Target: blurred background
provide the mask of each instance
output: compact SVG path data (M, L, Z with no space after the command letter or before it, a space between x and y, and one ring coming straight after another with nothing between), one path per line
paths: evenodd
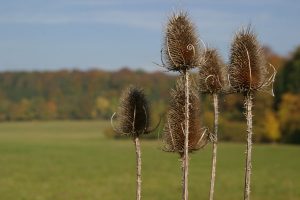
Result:
M300 175L297 170L300 166L296 159L300 152L300 147L292 144L300 144L300 33L299 18L300 2L292 0L283 1L279 0L226 0L222 1L200 0L181 1L177 0L51 0L16 0L8 1L0 0L0 176L0 199L134 199L134 156L133 147L129 141L118 139L110 128L109 119L116 110L121 91L130 84L136 84L144 87L152 108L152 123L158 122L160 115L164 116L168 105L169 91L174 85L176 76L153 63L160 63L160 51L162 47L164 26L172 11L181 9L188 10L191 18L195 22L202 40L207 46L219 49L224 61L228 61L230 44L235 33L241 27L251 24L258 36L268 61L278 70L274 85L275 97L262 93L256 94L254 107L255 143L258 145L254 160L254 178L258 186L253 188L253 199L292 200L299 199ZM224 199L242 199L243 175L243 154L246 135L243 99L242 95L228 95L221 98L220 131L221 148L220 169L220 181L217 185L217 194ZM145 199L177 199L180 194L180 170L177 157L160 151L162 126L158 131L145 137ZM210 151L208 146L203 153L195 154L194 177L202 177L203 181L190 194L195 198L206 197L206 193L199 193L198 190L208 191L210 163ZM202 95L202 118L205 125L211 128L213 119L212 100L210 96ZM165 177L163 183L170 185L170 190L161 190L162 184L157 177ZM159 167L154 173L147 163ZM236 167L236 176L227 168ZM224 195L232 187L237 189L232 193ZM163 157L161 162L155 161L158 155ZM235 156L241 161L230 160ZM173 170L171 175L169 169L177 166ZM123 156L117 152L123 152Z
M269 62L278 70L275 85L275 98L261 93L256 98L256 140L263 142L289 142L300 143L300 107L299 103L300 73L299 65L300 53L300 27L296 25L300 15L297 11L300 7L300 3L293 1L221 1L135 1L77 0L41 1L31 0L25 1L1 1L0 19L0 121L20 121L74 119L91 119L108 120L117 107L120 91L130 84L137 84L144 87L153 107L153 118L165 112L168 100L168 91L174 84L175 76L164 72L163 68L156 66L153 62L160 63L160 53L163 37L164 24L173 10L186 9L197 25L201 39L210 47L218 48L225 61L228 61L228 55L232 38L238 29L251 23L259 37ZM242 129L243 119L243 99L237 95L230 95L222 101L221 130L224 129L223 139L239 141L245 137L230 133L231 127ZM204 97L203 104L204 120L212 121L211 103L210 98Z

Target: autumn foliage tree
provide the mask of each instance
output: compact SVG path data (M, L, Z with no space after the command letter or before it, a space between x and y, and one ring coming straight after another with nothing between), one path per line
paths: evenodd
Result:
M300 107L300 94L297 94L287 93L283 95L281 103L279 109L279 117L281 128L280 126L281 131L283 134L283 141L284 141L292 143L300 143L300 111L299 113Z

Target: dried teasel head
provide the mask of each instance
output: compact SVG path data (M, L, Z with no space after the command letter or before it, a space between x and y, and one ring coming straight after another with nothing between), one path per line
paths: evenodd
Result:
M226 90L227 85L227 71L225 67L225 65L218 53L216 49L209 49L205 52L204 56L204 60L203 64L199 67L198 80L198 87L201 93L219 93Z
M115 113L112 117L112 125L116 132L120 134L129 135L135 137L137 137L142 134L149 132L148 127L149 129L149 112L148 103L146 99L145 95L142 89L134 86L131 86L125 89L121 97L118 111L116 114L118 120L118 124L115 128L113 124L113 120Z
M273 83L275 78L276 72L275 68L270 65L273 70L273 73L270 73L268 69L268 65L265 59L260 45L257 39L250 26L246 27L248 28L243 29L236 34L231 47L231 53L229 67L229 81L232 88L235 92L240 92L245 94L251 92L259 90L269 92L273 94Z
M173 71L177 71L182 72L199 65L201 56L200 47L197 34L196 33L196 29L194 25L189 18L186 12L181 12L174 14L170 17L165 31L164 46L162 51L163 57L163 64L168 70Z
M163 150L170 152L178 152L182 158L184 152L185 130L185 92L184 81L182 77L178 81L175 89L171 91L171 97L167 119L164 129L164 134L163 138L164 144ZM206 128L201 128L200 113L200 103L195 91L192 87L190 93L190 103L189 110L190 114L189 119L189 152L197 150L203 147L207 144L208 140L208 134Z

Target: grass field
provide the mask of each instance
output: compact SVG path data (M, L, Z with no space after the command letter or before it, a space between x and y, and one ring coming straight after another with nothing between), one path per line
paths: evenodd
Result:
M0 200L131 200L135 198L135 156L133 144L130 140L110 140L105 138L102 133L103 129L110 124L104 122L81 122L46 122L0 123ZM253 159L252 193L251 200L300 200L300 146L255 145ZM177 155L160 151L160 143L156 141L142 141L143 177L142 195L144 200L175 200L181 198L181 191L180 182L181 178L180 163ZM241 144L221 143L219 147L216 190L216 200L239 200L243 198L244 158L245 146ZM208 199L210 172L210 145L203 150L191 155L190 184L190 199Z

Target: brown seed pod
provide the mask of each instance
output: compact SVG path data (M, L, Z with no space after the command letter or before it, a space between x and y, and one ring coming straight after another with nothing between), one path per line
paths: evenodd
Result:
M239 92L246 93L252 91L262 90L269 86L273 84L274 79L275 75L275 70L272 75L268 77L269 72L267 68L267 64L263 53L260 45L257 40L256 36L251 29L250 25L249 27L238 32L235 37L232 44L231 48L231 52L229 68L229 79L231 86L234 91Z
M197 34L196 33L196 29L194 25L190 20L186 12L180 12L172 15L169 19L168 23L166 27L164 42L163 53L163 57L165 61L164 65L168 70L173 71L177 71L181 72L189 69L199 65L200 63L200 48Z
M184 79L181 77L178 81L175 89L171 91L171 97L169 109L167 116L167 120L164 129L164 134L163 138L164 144L163 150L170 152L178 152L182 158L184 153L185 129L185 96ZM205 129L201 128L200 113L200 105L198 97L194 89L190 89L190 101L189 110L190 114L189 123L189 152L197 150L203 147L207 144L208 138L207 134Z
M218 93L226 89L227 84L226 79L227 81L227 72L225 66L218 53L216 49L208 49L205 53L204 57L204 61L200 68L199 66L198 81L198 87L201 93Z
M129 86L123 93L120 100L120 105L117 114L118 124L117 128L117 132L135 137L137 137L141 134L148 132L149 124L149 112L148 103L145 97L144 93L142 89L134 86Z

